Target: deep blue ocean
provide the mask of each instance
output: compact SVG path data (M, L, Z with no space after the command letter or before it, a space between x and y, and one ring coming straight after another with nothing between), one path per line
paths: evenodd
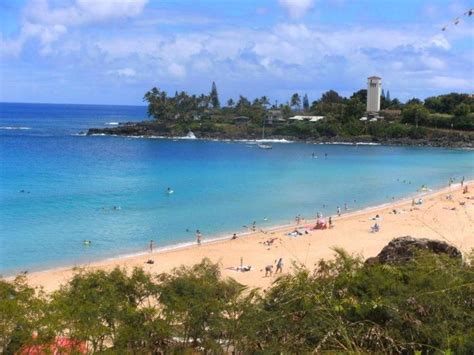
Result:
M0 275L25 270L35 270L145 251L151 238L159 247L194 241L194 231L200 228L205 238L245 231L244 226L256 221L261 227L289 222L298 214L310 217L319 211L327 215L346 203L352 210L383 203L415 194L423 183L433 188L446 186L450 177L474 179L474 151L452 149L374 146L322 145L296 143L275 143L272 150L259 150L255 144L191 140L147 139L79 135L90 127L104 127L118 122L137 121L147 118L146 107L84 105L20 104L0 103ZM91 246L83 246L83 240L92 240ZM165 192L168 186L175 191L170 195Z

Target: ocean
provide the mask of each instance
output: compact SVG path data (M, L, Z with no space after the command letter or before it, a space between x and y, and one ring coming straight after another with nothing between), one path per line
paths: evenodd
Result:
M259 149L253 142L228 142L95 136L85 136L81 133L92 127L103 127L125 122L147 119L146 107L121 106L0 103L0 274L6 275L25 270L29 271L82 263L146 251L151 238L159 248L193 241L196 228L207 238L242 232L255 221L259 228L291 222L297 214L313 218L317 211L329 216L346 203L351 211L415 195L423 184L435 189L447 185L449 178L474 178L474 151L455 149L356 145L332 145L293 143L274 143L272 151ZM91 245L84 245L83 240L92 240ZM173 189L173 194L166 193L167 188Z

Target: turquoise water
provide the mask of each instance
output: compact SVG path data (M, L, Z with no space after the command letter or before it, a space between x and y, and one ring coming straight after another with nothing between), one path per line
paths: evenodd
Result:
M298 214L314 216L317 210L327 215L347 203L351 209L357 209L412 195L423 183L433 188L446 185L450 177L470 179L474 177L474 152L450 149L370 146L320 145L296 143L274 144L272 150L260 150L254 144L189 140L137 139L118 137L89 137L76 135L89 127L103 127L106 123L140 120L146 117L146 109L142 107L67 105L0 104L0 273L5 274L27 269L32 270L83 262L146 250L150 238L160 247L194 240L194 231L199 228L206 237L242 231L255 220L261 227L289 222ZM164 192L170 186L175 192L171 196ZM93 241L90 247L83 246L84 239Z

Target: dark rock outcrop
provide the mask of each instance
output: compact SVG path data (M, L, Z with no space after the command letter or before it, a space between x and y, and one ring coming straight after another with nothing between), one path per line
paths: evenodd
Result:
M404 146L450 147L457 148L474 148L474 133L466 132L462 134L455 132L435 132L423 138L416 139L408 137L396 138L383 138L367 135L363 136L343 137L338 136L330 137L326 136L318 137L312 137L304 135L287 135L273 134L272 129L268 129L266 133L266 139L285 139L293 141L299 141L317 143L336 143L344 142L345 144L370 143L375 143L387 145ZM106 135L123 136L146 137L165 137L169 138L182 137L186 135L190 129L175 123L170 123L154 121L145 121L141 122L133 122L123 123L116 127L98 128L90 128L86 135ZM231 126L232 129L220 129L217 125L207 124L200 127L193 127L192 130L197 138L204 139L231 140L238 140L247 139L252 140L261 138L261 132L260 128L242 127Z
M366 260L366 264L375 264L379 263L384 264L391 264L405 262L411 260L414 256L417 250L426 250L436 254L445 254L450 257L462 259L462 252L455 247L443 241L424 238L419 238L419 239L408 236L396 238L389 242L376 257L373 257Z

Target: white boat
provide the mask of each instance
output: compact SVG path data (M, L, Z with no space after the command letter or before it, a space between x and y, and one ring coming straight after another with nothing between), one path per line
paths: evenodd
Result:
M263 142L258 144L258 147L262 149L272 149L272 145L268 143L263 143ZM263 119L262 132L262 141L264 141L264 135L265 133L264 129L265 123L265 119Z
M258 144L258 147L262 149L272 149L272 145L271 144L267 144L262 143Z

